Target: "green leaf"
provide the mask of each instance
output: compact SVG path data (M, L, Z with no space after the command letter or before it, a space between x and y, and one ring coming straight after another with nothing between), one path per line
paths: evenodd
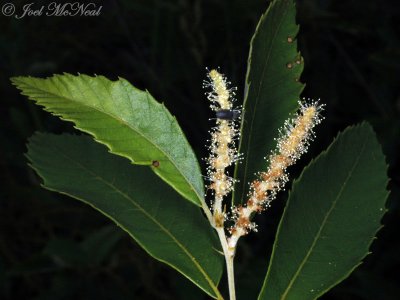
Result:
M235 178L240 180L235 186L235 190L233 194L233 203L237 204L245 201L247 184L254 179L254 174L267 168L265 159L276 146L275 138L277 137L279 128L283 126L284 122L297 107L297 102L303 87L299 80L303 67L303 61L297 50L297 43L295 39L299 27L295 24L295 6L292 0L276 0L271 3L267 11L261 18L251 42L246 81L246 86L241 129L241 139L238 152L243 153L243 162L236 165Z
M105 147L84 136L37 134L30 139L27 156L33 168L43 179L45 188L68 195L88 204L99 211L112 220L130 235L142 247L152 256L176 269L211 296L216 298L220 296L217 287L223 268L223 258L217 251L220 247L217 239L211 227L203 216L200 209L185 201L171 188L163 182L146 167L130 165L126 159L107 153Z
M315 299L344 279L358 266L366 255L376 233L381 228L380 221L385 211L384 205L388 194L386 187L388 181L385 160L372 128L365 123L361 125L349 128L339 135L327 150L317 157L303 172L299 179L295 181L285 210L279 226L268 272L259 299Z
M68 74L63 74L44 79L28 77L18 77L12 78L12 82L21 90L23 94L36 101L38 105L44 106L46 110L65 120L72 121L77 128L94 136L97 141L108 146L111 152L127 158L133 163L151 166L153 161L158 161L157 167L152 166L153 171L177 190L183 196L200 207L203 200L204 192L200 168L197 160L192 150L176 120L167 110L164 105L159 103L146 91L138 90L127 81L121 78L116 81L111 81L101 76L92 77L84 75L75 76Z

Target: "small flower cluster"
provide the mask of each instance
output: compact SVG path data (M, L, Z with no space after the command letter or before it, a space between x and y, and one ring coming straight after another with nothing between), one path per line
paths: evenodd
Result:
M214 196L213 207L214 220L216 227L223 227L225 214L222 210L222 204L223 198L231 192L233 187L233 178L228 175L226 169L238 160L238 154L235 145L235 140L238 135L238 131L232 109L233 105L235 88L228 88L228 83L225 77L216 70L211 70L208 74L208 81L205 81L203 86L207 89L211 87L212 91L207 93L207 97L211 102L210 108L217 113L216 126L211 131L211 144L209 148L210 152L210 156L207 160L208 165L207 174L211 182L208 188L214 191Z
M259 175L260 179L252 182L250 186L250 191L249 198L245 206L240 206L233 209L233 214L234 224L230 229L231 235L228 240L228 244L231 249L235 248L238 240L241 236L245 235L251 230L256 231L256 224L250 221L250 219L253 213L262 211L269 207L271 201L275 198L278 191L283 188L284 184L288 181L288 177L286 173L286 169L297 161L302 154L306 152L310 141L314 137L313 128L322 121L320 113L323 107L316 102L308 104L300 103L300 110L296 117L285 122L284 126L280 131L280 136L277 141L277 150L269 156L269 167L266 172L261 172Z

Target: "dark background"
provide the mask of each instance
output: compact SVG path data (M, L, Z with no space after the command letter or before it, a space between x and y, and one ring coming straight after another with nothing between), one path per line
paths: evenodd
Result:
M200 291L174 271L155 261L99 213L79 202L41 189L39 180L27 165L24 157L26 139L36 130L59 133L73 130L71 125L49 115L24 97L10 84L9 77L19 75L46 76L61 72L101 74L113 79L124 77L141 89L147 88L159 101L163 101L179 121L198 157L206 157L205 144L209 127L209 108L202 87L206 67L219 67L238 88L238 98L241 102L250 39L260 16L267 7L268 0L128 0L122 1L104 1L101 16L92 18L74 17L28 17L18 20L0 15L0 268L0 299L207 299ZM322 299L399 299L400 240L397 233L400 223L399 212L400 52L400 9L396 6L397 0L370 1L298 0L298 21L301 25L299 47L305 59L305 70L301 79L308 84L302 96L322 99L326 105L325 120L318 130L317 139L310 151L291 172L295 178L305 164L328 145L339 130L366 119L372 124L383 147L389 166L391 196L387 204L389 210L383 220L384 225L372 247L372 252L350 277L326 294ZM255 299L265 272L276 226L286 197L281 197L260 220L260 232L240 241L236 267L239 299ZM18 8L31 1L13 1ZM35 1L37 7L47 2ZM225 278L220 283L224 288Z

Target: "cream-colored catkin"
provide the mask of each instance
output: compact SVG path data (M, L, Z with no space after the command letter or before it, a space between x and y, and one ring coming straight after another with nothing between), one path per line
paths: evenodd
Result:
M208 74L210 81L209 83L212 89L212 93L208 93L208 99L214 103L218 104L218 107L212 106L213 109L231 109L233 104L233 100L232 95L233 91L227 87L228 84L225 77L216 70L212 69Z
M233 179L226 173L226 168L233 164L238 159L237 151L235 147L235 138L238 132L234 120L226 120L216 118L216 126L212 128L211 135L210 155L207 160L208 164L208 176L211 182L208 188L213 191L214 197L212 207L214 216L214 220L216 227L223 227L226 213L222 211L222 204L224 197L232 191L233 185ZM207 93L208 98L211 102L210 106L214 111L223 110L231 110L233 106L234 94L234 88L229 88L225 77L216 70L211 70L208 74L209 81L204 81L204 87L211 88L211 92Z
M231 235L228 240L228 244L231 249L234 249L240 237L247 234L250 230L257 231L256 224L250 220L253 213L265 210L276 196L277 192L281 189L288 180L286 169L296 161L301 155L307 151L308 145L313 136L313 128L321 122L320 110L322 110L322 106L315 102L308 104L304 104L300 103L300 110L297 116L293 119L286 121L277 144L277 150L269 156L269 166L266 172L261 172L258 180L253 181L250 186L249 198L246 205L234 208L233 213L234 224L230 229Z

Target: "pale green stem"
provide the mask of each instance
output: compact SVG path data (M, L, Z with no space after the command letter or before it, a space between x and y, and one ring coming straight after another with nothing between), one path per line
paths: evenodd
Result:
M236 300L235 288L234 271L234 261L235 249L230 249L228 246L226 237L225 232L223 227L217 227L219 228L215 228L218 234L224 254L226 263L227 277L228 279L229 297L230 300Z
M229 290L230 300L236 300L235 287L234 268L234 256L230 255L226 256L225 257L227 270L228 284Z

